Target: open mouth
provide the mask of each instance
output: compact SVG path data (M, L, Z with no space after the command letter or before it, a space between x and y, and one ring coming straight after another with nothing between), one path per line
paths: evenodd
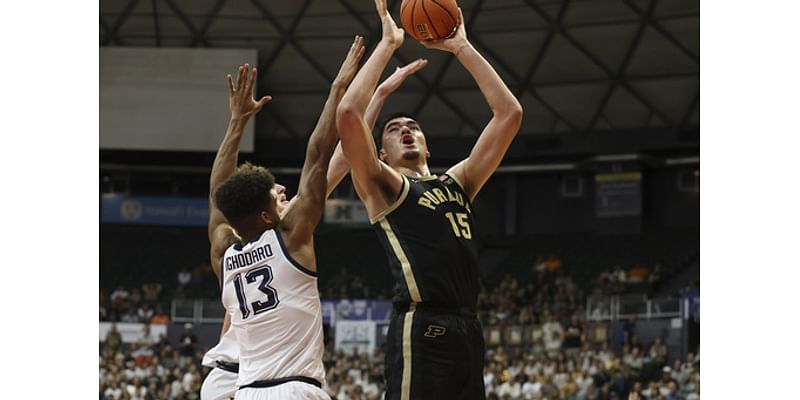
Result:
M407 144L412 144L414 143L414 139L412 135L410 134L404 134L401 139L402 143L402 144L406 145Z

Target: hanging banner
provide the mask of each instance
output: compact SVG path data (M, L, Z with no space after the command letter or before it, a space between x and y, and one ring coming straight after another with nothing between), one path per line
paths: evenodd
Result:
M101 204L101 223L134 224L178 226L204 226L208 225L209 211L207 198L161 197L133 197L115 194L102 195Z

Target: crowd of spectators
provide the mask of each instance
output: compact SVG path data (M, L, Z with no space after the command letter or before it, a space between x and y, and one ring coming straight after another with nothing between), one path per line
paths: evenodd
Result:
M104 400L197 400L202 382L209 370L200 364L205 350L195 347L196 339L192 340L191 326L189 325L176 346L171 345L163 333L156 338L150 332L150 325L145 324L138 340L132 343L124 343L114 322L100 347L99 366L99 399Z
M197 264L194 268L181 268L176 275L175 282L163 284L150 282L136 286L126 285L118 285L112 289L100 287L100 297L99 320L106 322L121 322L169 324L170 320L168 312L171 299L214 298L219 297L219 289L214 275L208 262Z
M168 303L162 300L166 297L162 292L162 285L157 283L145 283L139 287L129 288L122 286L118 286L110 293L101 287L99 295L99 320L109 322L143 323L164 324L169 324Z
M478 316L484 326L487 346L484 377L487 399L502 400L544 399L555 400L627 399L630 393L637 393L642 400L699 400L699 355L689 353L684 361L671 354L661 338L656 338L650 343L641 343L635 332L636 319L623 321L618 332L607 332L601 337L594 335L586 317L586 294L564 270L558 257L552 256L538 259L531 271L533 279L520 280L508 274L498 283L480 290ZM125 345L111 331L100 350L100 399L197 399L202 382L209 370L199 364L206 349L195 349L196 339L185 332L173 346L163 336L157 340L147 339ZM327 382L323 388L335 400L381 400L385 389L382 348L369 353L335 351L329 339L323 359ZM170 317L163 312L161 286L149 284L129 290L121 287L107 295L101 290L101 320L127 322L158 323ZM356 275L350 276L344 268L335 278L341 285L333 283L322 288L323 298L389 298L388 288L373 292ZM607 289L630 277L631 271L645 281L656 271L637 271L611 270L600 276L589 292ZM178 287L190 288L193 274L184 269L177 277Z

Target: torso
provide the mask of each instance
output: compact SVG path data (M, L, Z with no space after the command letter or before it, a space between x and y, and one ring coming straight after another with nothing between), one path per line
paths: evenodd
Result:
M474 224L469 198L458 182L448 175L440 177L403 178L403 186L398 200L387 209L374 217L371 221L387 254L391 271L395 281L394 303L404 305L421 302L434 306L476 309L479 285L477 246L475 242Z
M226 250L221 261L222 289L222 300L227 312L231 313L231 328L240 351L239 386L262 380L268 380L291 376L306 376L324 383L322 318L316 275L295 261L287 251L280 233L270 228L250 243L233 245Z

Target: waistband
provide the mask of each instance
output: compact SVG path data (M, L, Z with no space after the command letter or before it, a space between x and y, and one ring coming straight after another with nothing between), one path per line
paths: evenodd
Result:
M227 362L219 360L217 360L216 363L216 368L218 368L229 372L236 373L238 374L239 368L239 363Z
M427 311L446 314L456 315L469 318L477 318L477 312L467 307L459 307L425 303L424 301L419 303L401 304L393 304L394 310L398 313L403 313L416 310Z
M303 376L292 376L270 380L265 380L255 381L249 384L239 387L239 389L250 388L266 388L276 386L285 383L293 381L298 381L310 384L321 388L322 384L315 379Z

